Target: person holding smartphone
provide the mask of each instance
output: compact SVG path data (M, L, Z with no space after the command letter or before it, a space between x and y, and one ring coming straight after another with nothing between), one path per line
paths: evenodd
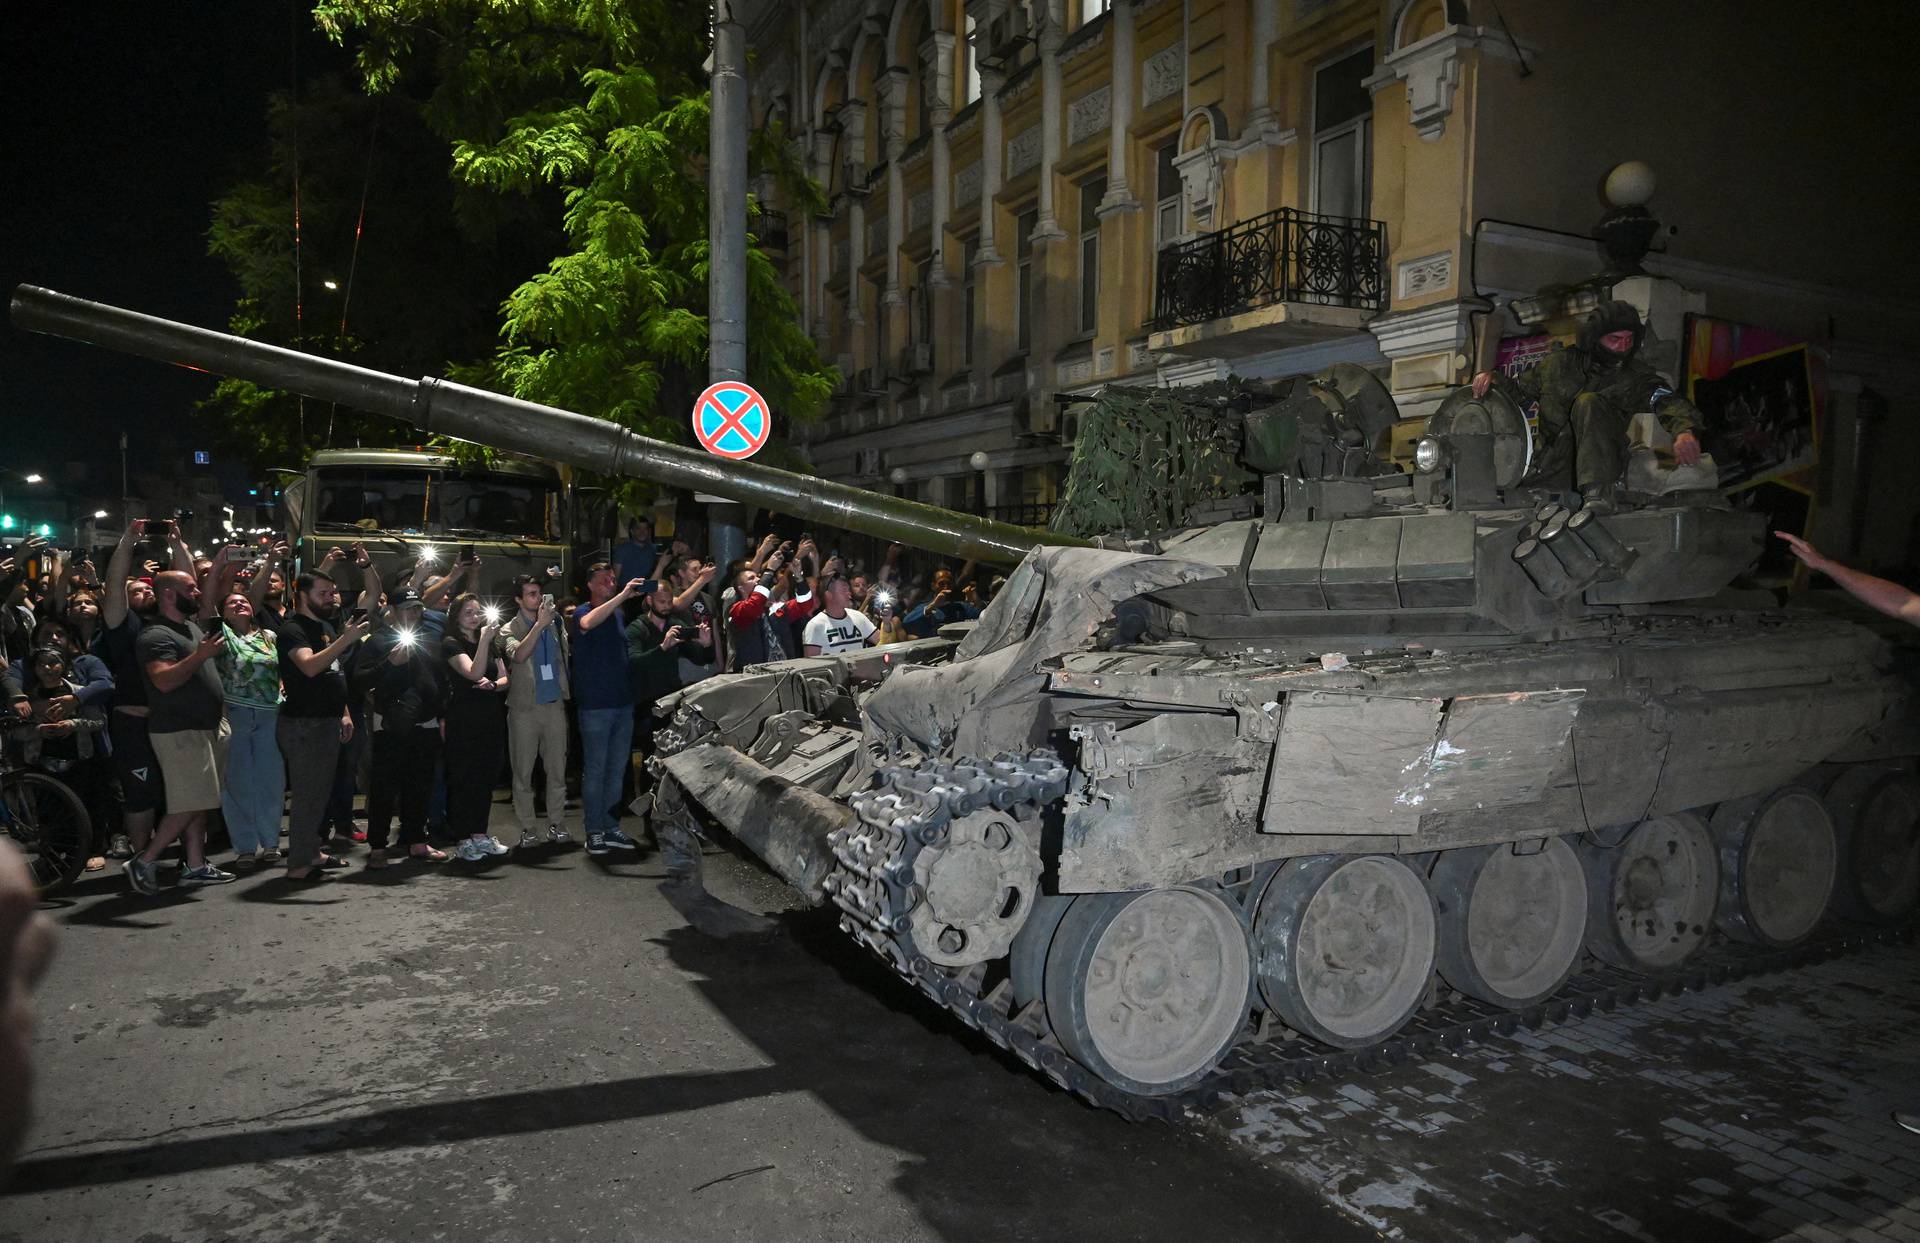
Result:
M500 643L501 626L496 612L491 619L478 597L469 592L452 603L441 647L442 658L449 668L451 689L445 716L444 757L447 792L447 827L458 839L456 856L471 863L510 852L491 834L488 827L494 784L506 751L506 696L512 679Z
M637 709L636 742L643 757L652 755L653 737L658 723L653 714L654 703L683 686L682 660L699 667L710 668L714 661L712 622L674 608L675 598L671 584L651 580L641 615L626 628L627 668Z
M567 702L571 698L564 628L558 624L554 600L539 577L521 576L514 582L516 613L502 632L503 648L511 673L507 701L509 750L514 808L520 831L520 849L545 843L563 845L572 841L564 825L568 729ZM537 759L545 773L545 839L538 833L531 775Z
M355 727L348 706L347 668L351 665L355 645L369 632L364 619L339 625L338 588L330 575L311 570L295 580L294 611L285 618L276 644L285 694L275 731L286 765L291 798L287 879L314 882L346 862L322 851L321 837L341 747L351 739Z

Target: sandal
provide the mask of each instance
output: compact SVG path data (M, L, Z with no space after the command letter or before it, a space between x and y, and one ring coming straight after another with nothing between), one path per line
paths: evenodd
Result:
M104 856L95 856L88 859L85 865L85 872L97 872L105 870L107 860Z
M259 851L256 859L259 864L265 865L279 862L283 856L279 850L272 848Z
M369 870L375 870L384 869L389 865L384 850L370 850L366 858L365 867Z
M300 884L312 884L327 881L331 878L317 864L303 875L295 875L289 870L284 878L291 883Z
M349 864L343 859L336 856L322 854L315 867L325 870L336 870L348 868Z
M417 844L409 849L409 857L435 863L446 862L450 856L446 852L425 844Z

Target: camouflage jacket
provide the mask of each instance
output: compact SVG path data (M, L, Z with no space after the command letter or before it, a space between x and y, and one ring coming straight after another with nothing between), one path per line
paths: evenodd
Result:
M1540 431L1545 447L1543 459L1535 462L1534 475L1544 474L1571 461L1573 438L1569 433L1573 403L1583 393L1592 392L1619 410L1624 419L1644 410L1653 412L1670 435L1677 437L1685 431L1698 431L1703 421L1698 409L1653 368L1636 357L1614 367L1596 366L1581 349L1556 346L1538 366L1512 379L1501 374L1495 378L1506 393L1522 405L1538 401Z

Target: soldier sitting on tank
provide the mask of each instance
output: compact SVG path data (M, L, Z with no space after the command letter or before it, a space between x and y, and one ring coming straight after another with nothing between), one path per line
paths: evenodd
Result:
M1638 312L1629 303L1614 301L1601 305L1586 319L1572 348L1555 347L1537 367L1513 378L1485 371L1473 377L1472 392L1481 398L1494 386L1521 405L1537 400L1545 447L1528 480L1563 487L1571 463L1572 481L1587 505L1603 510L1611 508L1613 487L1624 472L1628 423L1636 412L1651 411L1673 437L1673 453L1680 465L1693 466L1703 452L1696 432L1703 422L1698 410L1637 354L1645 333Z

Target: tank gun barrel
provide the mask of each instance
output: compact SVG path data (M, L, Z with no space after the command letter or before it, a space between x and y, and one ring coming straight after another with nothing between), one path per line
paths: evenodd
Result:
M608 421L435 378L415 380L87 300L32 285L20 285L11 294L11 320L21 328L333 402L405 422L427 432L532 455L607 475L641 478L765 508L821 524L908 543L949 557L1013 563L1039 544L1083 544L1087 541L968 515L754 463L725 460L698 449L641 436Z

